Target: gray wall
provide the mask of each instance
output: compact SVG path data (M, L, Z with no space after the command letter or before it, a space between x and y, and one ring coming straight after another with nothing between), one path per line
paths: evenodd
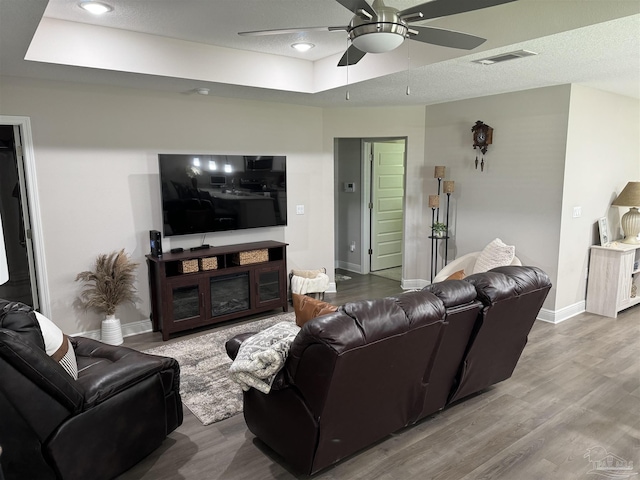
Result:
M361 260L362 251L368 247L368 240L362 238L362 194L363 190L362 179L362 140L357 138L342 138L336 140L335 170L336 174L336 202L335 206L337 227L335 249L337 267L360 273L362 269ZM344 182L356 182L356 191L352 193L344 192ZM356 244L355 252L351 252L349 248L352 241Z

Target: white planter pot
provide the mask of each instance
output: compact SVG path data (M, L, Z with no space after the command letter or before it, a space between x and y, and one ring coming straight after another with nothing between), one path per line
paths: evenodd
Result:
M120 320L113 315L109 315L102 321L101 330L101 341L108 344L113 345L120 345L123 343L123 339L121 325Z

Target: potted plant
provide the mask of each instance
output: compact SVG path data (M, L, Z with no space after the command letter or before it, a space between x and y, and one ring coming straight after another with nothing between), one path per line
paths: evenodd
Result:
M133 262L123 249L118 252L114 251L109 254L102 254L97 256L93 270L81 272L77 275L76 280L85 283L80 294L80 299L85 309L91 308L105 314L105 319L102 323L102 340L106 343L117 345L123 343L120 320L115 317L116 308L125 301L134 303L137 298L134 285L135 273L138 263Z
M432 231L432 235L438 237L443 237L446 235L447 231L447 225L444 223L438 222L434 222L432 226L431 227Z

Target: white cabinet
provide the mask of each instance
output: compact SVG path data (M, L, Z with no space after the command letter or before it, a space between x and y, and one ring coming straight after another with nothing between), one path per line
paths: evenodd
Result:
M640 303L640 296L636 292L640 282L640 245L633 245L617 243L610 247L591 246L586 307L587 312L615 318L620 311Z

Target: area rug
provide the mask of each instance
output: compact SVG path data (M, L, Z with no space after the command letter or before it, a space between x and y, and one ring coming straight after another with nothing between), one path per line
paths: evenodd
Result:
M295 314L290 312L255 321L217 329L211 333L146 350L147 353L175 358L180 365L180 393L184 404L205 426L220 421L242 412L242 389L229 378L228 371L232 361L226 354L225 341L241 333L261 331L281 321L295 322Z

